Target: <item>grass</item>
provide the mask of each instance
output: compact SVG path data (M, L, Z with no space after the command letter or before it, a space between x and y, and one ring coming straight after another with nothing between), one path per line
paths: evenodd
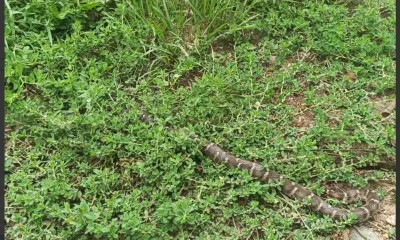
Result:
M352 187L362 187L392 177L394 173L377 169L364 175L355 174L357 169L385 158L394 159L395 149L389 144L395 135L394 127L373 109L372 102L379 100L389 101L395 98L395 1L365 1L361 4L352 4L346 1L218 1L163 1L24 1L6 0L6 64L5 68L6 150L6 235L11 239L283 239L289 235L294 239L323 239L346 225L313 213L305 206L280 194L276 185L254 181L244 172L214 165L182 131L170 133L162 126L166 124L188 129L222 146L241 158L255 160L322 195L327 182L345 182ZM158 121L153 127L142 123L137 115L140 111L139 101ZM362 145L362 154L354 150L355 144Z

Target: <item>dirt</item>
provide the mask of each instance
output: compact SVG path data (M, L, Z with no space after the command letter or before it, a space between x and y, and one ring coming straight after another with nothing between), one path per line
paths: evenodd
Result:
M310 111L307 111L302 114L299 114L293 123L294 126L302 130L306 130L310 128L314 122L314 113Z
M250 35L250 41L253 45L257 46L262 40L265 35L265 34L262 33L262 32L255 30L251 31L246 33L245 31L245 33Z
M285 103L287 105L299 110L296 115L292 123L293 126L300 129L302 131L303 131L307 130L313 126L314 122L314 114L311 110L307 109L307 105L303 102L304 98L304 94L302 93L298 93L290 96L286 98Z
M42 91L37 85L28 83L25 83L23 86L23 95L26 97L43 99L42 95Z
M290 68L293 63L296 62L305 62L309 63L311 62L315 62L317 59L316 55L308 51L297 51L296 53L290 56L284 61L282 66L281 69L286 69Z
M385 120L389 120L390 122L394 123L394 121L388 118L393 113L396 108L396 103L395 99L391 100L388 100L382 97L370 97L370 101L373 107L374 107L378 114L380 114Z
M211 44L211 48L215 53L222 54L227 54L234 51L234 47L235 43L232 39L227 38L225 39L222 38L215 41Z
M357 77L354 73L350 72L346 72L345 74L344 72L344 76L345 76L352 82L354 82L357 78Z
M183 86L185 88L191 88L191 86L197 79L201 79L203 75L203 74L200 70L196 69L192 69L194 70L187 71L184 75L180 77L177 83L174 87L174 89L175 89L179 88L179 86Z
M305 97L304 92L307 86L305 79L301 85L302 89L303 87L303 92L298 92L286 97L284 101L284 105L294 108L296 112L293 120L291 125L297 128L301 131L305 131L311 128L314 124L314 119L315 115L313 111L304 102ZM277 88L276 87L274 95L271 100L271 102L276 103L278 102L279 96L281 93L281 89ZM293 59L290 59L285 62L286 67L290 67L291 63ZM272 72L266 72L266 76L274 74Z
M340 111L333 111L329 113L328 116L327 122L329 126L333 128L334 127L338 126L340 124L340 120L342 116L342 112Z
M311 52L307 51L297 51L294 57L293 57L296 61L307 62L312 62L316 60L316 55Z
M265 77L272 77L274 75L275 71L271 66L275 65L276 61L276 56L272 55L270 55L268 61L263 60L262 57L259 57L259 60L262 66L263 70L265 74ZM262 81L262 78L258 78L260 79L256 79L260 82Z

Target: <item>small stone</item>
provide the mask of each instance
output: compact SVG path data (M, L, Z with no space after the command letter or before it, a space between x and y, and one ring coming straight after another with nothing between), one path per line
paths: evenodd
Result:
M273 65L276 61L276 56L271 55L269 58L269 65Z
M391 141L391 145L394 147L396 147L396 140L394 137Z
M392 226L396 226L396 219L395 215L391 215L393 216L388 216L390 217L386 218L386 222L390 224Z
M350 235L351 233L351 240L378 240L380 239L378 235L370 229L366 227L352 227L351 230Z

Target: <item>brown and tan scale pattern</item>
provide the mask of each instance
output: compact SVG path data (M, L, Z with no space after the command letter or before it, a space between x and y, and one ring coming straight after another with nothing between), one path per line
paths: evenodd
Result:
M205 155L217 163L223 163L231 168L236 168L248 171L251 176L263 182L282 182L283 184L281 190L283 194L293 199L302 200L307 198L311 200L310 206L312 210L318 213L330 216L334 220L342 220L349 216L349 214L354 214L357 218L357 222L363 222L369 219L379 208L379 199L376 192L366 189L355 190L353 189L346 192L336 192L328 190L327 193L330 197L340 200L342 200L346 203L351 203L359 200L365 203L364 205L358 208L351 210L335 207L327 203L318 196L314 195L312 192L277 173L274 171L263 169L260 164L246 160L241 159L234 156L212 142L206 141L202 150ZM149 123L153 121L147 114L142 114L141 117L142 121ZM198 141L200 137L196 136L192 136L193 140Z
M371 217L371 214L379 209L379 204L378 195L374 192L367 189L357 190L350 190L346 192L338 192L328 191L327 194L334 198L345 201L345 203L351 203L360 200L366 203L364 206L356 209L350 210L334 207L324 201L318 196L314 195L312 192L301 186L285 178L276 172L267 170L263 170L260 164L246 160L240 159L230 154L215 144L210 142L206 142L203 151L205 154L215 162L219 163L223 163L232 168L237 168L248 171L251 176L265 182L274 181L276 182L283 181L282 193L292 198L300 200L307 198L311 198L311 207L314 211L322 214L329 215L332 219L337 220L343 219L351 213L355 214L359 222L365 221Z

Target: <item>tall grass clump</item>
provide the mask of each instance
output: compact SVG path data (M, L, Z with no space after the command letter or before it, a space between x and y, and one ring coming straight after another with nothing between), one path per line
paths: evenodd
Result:
M170 1L162 0L141 0L137 1L127 1L120 4L124 7L121 16L122 21L134 24L141 24L147 28L151 29L153 40L159 44L164 45L169 49L188 55L190 50L194 50L198 52L215 40L241 30L255 28L255 24L251 21L257 18L258 14L250 14L254 5L259 1L217 0L200 1L196 0L174 0Z

